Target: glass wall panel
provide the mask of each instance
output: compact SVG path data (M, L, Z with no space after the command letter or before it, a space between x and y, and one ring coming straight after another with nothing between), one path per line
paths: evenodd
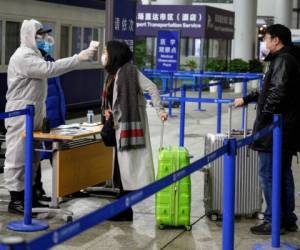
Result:
M69 56L69 32L70 28L67 26L61 26L60 43L60 58L64 58Z
M83 49L85 49L89 47L90 42L92 39L92 28L84 28L83 39Z
M18 47L19 47L20 43L20 22L12 22L8 21L10 22L6 22L5 42L5 64L8 64L10 58Z
M80 52L81 50L81 27L73 27L72 30L72 55Z

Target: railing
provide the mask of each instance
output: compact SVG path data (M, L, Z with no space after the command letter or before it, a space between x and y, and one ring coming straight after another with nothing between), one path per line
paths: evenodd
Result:
M275 115L273 123L268 127L260 131L256 134L237 141L235 138L229 138L224 141L224 145L218 149L189 165L175 172L140 189L132 192L109 204L71 223L62 226L52 231L27 242L22 240L17 242L3 240L0 245L0 249L48 249L63 242L108 219L154 194L162 189L202 168L209 163L224 155L224 165L223 188L224 192L223 197L223 217L222 240L222 248L226 250L234 249L234 226L235 174L235 159L237 149L253 142L253 141L265 136L273 131L273 185L272 236L272 246L277 248L281 246L280 241L280 189L281 149L282 124L280 115ZM256 249L261 249L259 244L255 244ZM26 139L29 141L28 136L30 131L29 130ZM31 166L28 161L26 166ZM28 150L26 153L30 154Z
M217 86L217 95L216 99L222 99L222 81L225 79L241 79L243 82L242 95L243 97L247 95L247 85L249 80L259 80L260 84L259 85L262 89L263 81L263 74L257 73L244 73L222 72L212 72L190 71L185 71L169 72L165 71L148 69L144 69L143 72L147 77L152 78L158 78L162 79L163 83L163 93L168 93L169 100L168 111L169 116L173 117L172 110L172 100L178 100L171 98L176 97L176 92L181 88L174 88L174 79L179 78L185 77L186 78L190 78L193 82L194 87L198 87L198 98L201 99L203 86L202 81L204 79L212 79L217 80L217 83L211 83L206 86ZM221 118L222 102L217 103L217 133L221 133ZM245 109L243 109L242 122L242 130L245 126L244 121L245 113ZM198 111L204 111L201 105L204 101L198 103ZM166 87L169 85L169 88ZM165 99L166 97L162 98Z

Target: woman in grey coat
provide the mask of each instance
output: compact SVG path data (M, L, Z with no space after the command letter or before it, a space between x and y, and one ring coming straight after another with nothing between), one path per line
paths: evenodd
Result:
M148 92L161 120L166 120L167 116L161 103L159 92L155 84L138 71L137 67L131 64L132 57L132 53L126 44L118 41L109 41L104 50L101 59L108 76L104 85L102 96L102 110L103 116L107 121L112 115L116 134L116 145L114 149L114 176L113 174L114 183L121 189L121 196L130 191L138 189L154 181L154 169L150 139L146 109L146 101L142 92ZM111 219L115 220L127 220L131 221L134 215L131 208Z

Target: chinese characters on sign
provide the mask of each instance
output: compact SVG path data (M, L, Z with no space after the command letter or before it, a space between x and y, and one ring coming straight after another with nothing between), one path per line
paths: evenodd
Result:
M135 36L135 30L136 8L136 1L130 0L114 0L114 17L113 34L113 38L119 40L121 40L127 43L133 52L133 48Z
M139 36L155 36L159 30L170 30L175 29L181 31L181 37L198 38L230 39L233 39L234 27L234 13L229 11L224 10L207 6L187 5L137 5L136 30L136 34Z
M137 17L136 21L137 35L151 36L155 36L158 31L162 29L167 30L172 29L181 30L181 36L199 37L204 31L205 7L203 6L179 5L138 5L137 10Z
M178 66L179 54L179 47L180 35L179 31L170 31L164 30L166 31L159 31L157 35L157 43L156 64L156 68L160 70L176 71Z

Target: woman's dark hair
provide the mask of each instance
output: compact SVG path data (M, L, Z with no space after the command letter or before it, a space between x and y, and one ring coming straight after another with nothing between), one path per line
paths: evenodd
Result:
M292 45L291 34L291 33L290 29L285 26L281 24L273 24L275 25L271 25L266 28L265 34L270 34L271 38L278 37L280 41L281 41L283 45L288 46Z
M106 47L108 55L108 61L106 66L104 67L106 71L110 74L115 75L119 68L121 67L128 62L132 60L133 55L130 49L126 43L114 40L107 42Z

